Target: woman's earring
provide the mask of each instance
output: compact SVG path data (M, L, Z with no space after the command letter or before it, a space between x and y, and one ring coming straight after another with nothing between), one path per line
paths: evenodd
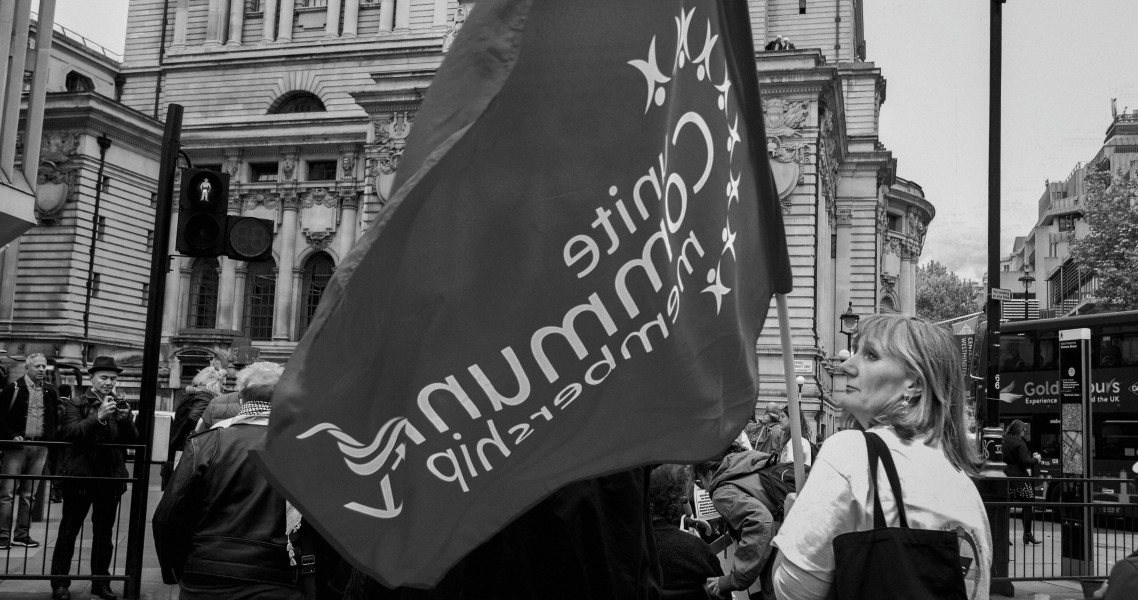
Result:
M907 414L909 410L910 406L910 396L907 394L902 394L901 409L903 414Z

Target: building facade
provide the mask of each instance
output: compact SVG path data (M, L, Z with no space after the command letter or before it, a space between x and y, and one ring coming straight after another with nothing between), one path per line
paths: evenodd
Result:
M1090 169L1106 169L1130 174L1138 160L1138 110L1114 112L1102 145L1091 161L1076 164L1064 180L1045 182L1044 190L1037 202L1037 221L1026 236L1016 237L1011 253L1002 259L999 284L1016 292L1016 298L1026 296L1028 304L1028 317L1060 317L1109 310L1095 295L1098 284L1093 271L1075 261L1070 254L1071 244L1088 234L1088 226L1081 216L1087 193L1085 179ZM1005 318L1022 318L1022 308L1016 309L1014 304L1005 311Z
M350 249L384 209L416 111L452 41L476 3L439 0L131 0L125 57L111 80L122 111L145 121L152 133L171 102L184 106L182 144L194 167L222 171L231 175L229 213L271 219L275 225L272 261L258 263L173 256L164 297L162 363L167 407L196 371L215 360L237 365L255 358L285 361L306 331L327 281ZM881 311L914 312L915 272L926 231L936 212L918 184L896 176L896 160L880 141L878 123L887 85L879 68L865 60L861 0L751 0L750 5L763 96L770 160L785 221L795 286L789 302L796 374L802 375L806 414L834 432L843 382L833 374L849 339L839 329L838 316L848 309L863 316ZM775 310L771 312L755 354L762 377L758 402L785 401L786 392ZM142 332L122 327L138 344L122 344L116 353L136 353ZM138 265L150 259L139 247Z

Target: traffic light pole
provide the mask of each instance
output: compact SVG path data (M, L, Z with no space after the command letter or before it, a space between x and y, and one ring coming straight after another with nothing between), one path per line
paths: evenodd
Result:
M179 152L183 107L178 104L169 104L167 111L162 146L154 228L154 243L151 261L138 417L136 424L145 446L141 452L136 452L134 465L135 485L140 491L134 492L130 508L126 564L130 570L124 593L125 598L135 600L141 597L141 580L146 528L146 504L152 452L151 441L153 436L154 414L156 402L162 320L168 263L171 211L174 200L174 180Z

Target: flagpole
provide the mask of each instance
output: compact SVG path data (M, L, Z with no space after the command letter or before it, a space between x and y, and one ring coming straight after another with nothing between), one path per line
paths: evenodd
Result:
M785 379L791 425L791 439L796 486L801 486L805 479L804 459L801 442L802 436L800 412L801 408L798 388L794 380L794 358L786 294L776 294L777 310L783 358Z

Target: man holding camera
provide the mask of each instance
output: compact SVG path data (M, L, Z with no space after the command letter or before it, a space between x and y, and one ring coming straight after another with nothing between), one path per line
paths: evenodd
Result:
M101 356L96 358L89 369L91 386L82 398L63 401L64 412L58 434L59 440L79 444L67 448L62 461L61 475L72 477L111 478L128 478L124 449L93 446L87 444L124 444L138 442L139 435L128 403L115 397L114 390L121 370L112 357ZM113 552L112 537L117 505L126 488L125 482L94 479L69 479L63 483L63 508L51 565L53 600L69 600L69 574L76 538L89 511L92 516L91 571L93 575L108 575ZM95 580L92 584L91 594L104 600L116 600L108 580Z

